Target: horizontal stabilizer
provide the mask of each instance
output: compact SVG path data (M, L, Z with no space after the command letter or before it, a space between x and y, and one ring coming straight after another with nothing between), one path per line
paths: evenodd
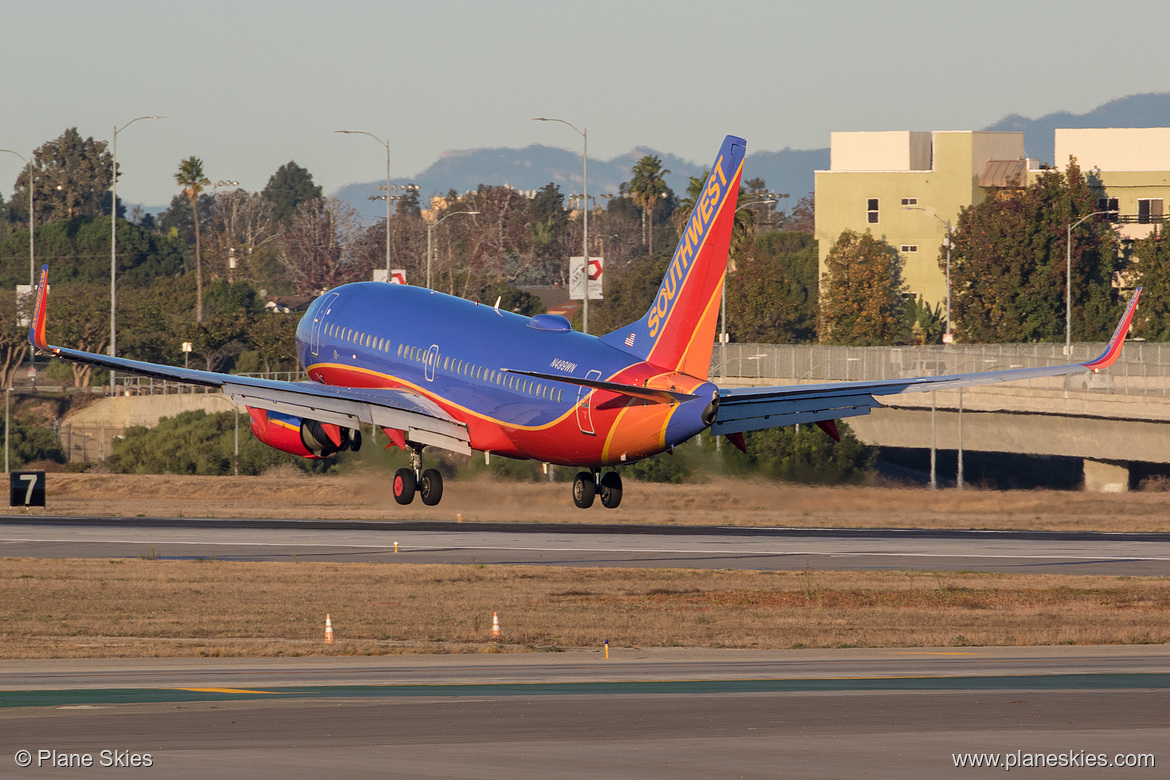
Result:
M872 408L879 408L883 406L871 395L862 393L853 395L829 396L812 396L800 398L778 398L769 394L747 395L721 395L717 420L711 427L711 432L716 435L725 435L785 426L868 414Z

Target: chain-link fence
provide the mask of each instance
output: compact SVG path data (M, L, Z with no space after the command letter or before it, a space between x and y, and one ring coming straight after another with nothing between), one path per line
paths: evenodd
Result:
M919 347L843 347L810 345L732 344L714 345L711 376L750 383L878 380L1020 368L1045 367L1093 360L1105 350L1105 343L1073 343L1071 356L1065 356L1063 344L960 345ZM1057 390L1061 389L1135 395L1167 395L1170 384L1170 343L1126 342L1121 356L1111 368L1096 374L1089 372L1024 381L1021 385Z

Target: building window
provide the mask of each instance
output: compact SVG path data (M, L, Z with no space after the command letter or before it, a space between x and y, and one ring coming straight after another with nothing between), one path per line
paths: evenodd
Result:
M917 206L918 200L915 196L910 198L901 198L901 205L905 207L910 206Z
M1163 201L1160 197L1155 199L1138 199L1138 209L1139 223L1143 224L1160 223L1163 215Z
M904 253L909 253L913 252L915 253L919 250L917 245L900 245L900 251Z
M1110 219L1116 219L1119 208L1119 202L1118 198L1099 198L1097 200L1096 211L1103 212L1115 212Z
M867 199L867 224L877 224L879 221L879 199L875 198Z

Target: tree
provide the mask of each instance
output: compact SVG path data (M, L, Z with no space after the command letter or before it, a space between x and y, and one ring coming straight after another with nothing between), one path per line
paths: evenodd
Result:
M256 351L264 372L286 370L297 365L295 335L299 317L291 314L273 313L266 313L257 316L247 330L245 337L249 347Z
M801 198L789 213L785 226L788 231L804 233L811 235L815 233L815 202L814 195L810 193Z
M27 355L29 348L27 319L31 314L29 300L18 301L14 288L10 286L0 291L0 388L12 388L13 377Z
M326 289L368 277L371 269L367 258L355 257L350 247L355 246L361 229L355 210L338 199L328 198L303 202L297 206L287 228L280 237L279 260L298 294L315 295Z
M973 343L1015 343L1064 340L1065 333L1065 294L1069 225L1096 210L1093 192L1073 159L1066 171L1045 171L1032 186L1001 188L981 203L963 209L952 235L951 264L952 294L951 307L957 338ZM1116 295L1111 286L1117 238L1106 221L1091 218L1072 230L1072 339L1077 340L1106 340L1119 315ZM940 248L940 263L945 262L945 248Z
M279 227L273 215L274 209L272 202L261 196L238 188L215 196L214 201L214 210L209 223L210 242L225 274L237 278L251 278L255 282L255 271L245 266L255 253L276 242ZM230 259L233 255L237 262L237 270L233 276L230 267Z
M619 272L611 276L607 270L605 286L605 300L596 303L596 310L591 305L591 327L596 327L597 332L610 332L639 319L648 311L658 291L670 259L667 255L645 256L632 260Z
M860 442L846 423L840 421L837 426L842 439L835 443L814 425L791 426L755 431L746 434L747 461L770 478L794 482L826 484L860 483L872 468L877 456L877 448Z
M1153 341L1170 341L1170 239L1163 233L1156 233L1135 243L1134 256L1136 261L1137 283L1143 287L1139 308L1134 318L1134 335Z
M173 418L162 418L155 428L131 427L114 442L113 453L106 463L112 472L137 474L168 473L212 475L225 475L233 472L235 425L235 413L227 412L211 415L201 410L182 412ZM313 468L313 462L271 448L251 436L239 436L238 470L241 475L256 475L281 463L291 463L305 469Z
M321 187L314 184L312 175L308 170L291 161L278 169L270 178L267 184L260 194L273 204L273 218L282 225L289 224L297 207L304 202L318 200L322 197Z
M846 230L840 236L826 258L826 271L822 278L818 332L823 343L844 345L869 346L906 343L909 339L908 325L901 296L904 290L901 272L903 262L895 248L867 232L863 234Z
M200 221L197 205L200 193L211 183L204 174L202 161L196 157L192 156L181 161L180 166L175 175L176 180L190 204L194 226L196 269L196 324L202 324L203 320L202 270L200 239Z
M643 220L643 241L647 244L649 253L653 255L653 215L661 198L667 195L669 190L663 177L671 172L663 168L660 158L656 155L646 155L635 164L632 170L629 190L636 204L642 210Z
M54 334L49 339L50 343L67 344L76 349L96 353L104 352L109 341L109 327L108 286L75 282L53 285L53 315L47 325ZM88 387L94 366L78 363L70 363L75 387Z
M96 141L91 137L82 139L76 128L69 128L58 138L44 144L33 152L34 194L37 222L41 224L83 216L99 216L108 212L109 191L111 186L113 162L105 141ZM16 189L12 201L12 210L24 223L28 223L28 185L29 168L25 165L16 181Z
M814 237L802 233L771 231L757 237L746 252L734 254L727 280L727 307L728 329L732 339L738 342L780 343L810 342L816 336L817 282L817 246Z

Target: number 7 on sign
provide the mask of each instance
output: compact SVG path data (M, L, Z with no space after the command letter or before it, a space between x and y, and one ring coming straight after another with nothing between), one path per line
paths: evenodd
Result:
M21 481L27 482L27 486L24 499L24 503L26 506L30 504L33 497L33 493L38 481L38 475L34 473L23 473L19 475Z

